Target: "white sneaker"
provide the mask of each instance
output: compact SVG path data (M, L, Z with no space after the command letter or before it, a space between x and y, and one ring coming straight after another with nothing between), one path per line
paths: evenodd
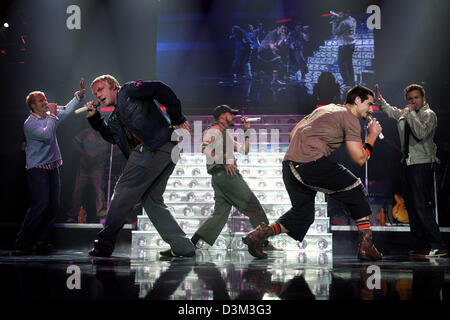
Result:
M429 253L426 255L424 256L427 258L431 258L442 257L447 255L447 251L446 250L438 249L431 249Z

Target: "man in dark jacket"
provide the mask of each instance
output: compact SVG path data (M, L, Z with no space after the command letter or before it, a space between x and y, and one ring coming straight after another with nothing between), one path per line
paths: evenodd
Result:
M176 164L172 162L171 153L174 145L171 141L172 127L177 126L189 131L189 124L181 112L181 104L173 91L164 83L156 81L137 81L129 82L121 87L116 79L108 74L95 78L91 85L92 92L104 106L116 106L106 123L102 118L95 105L99 104L92 100L84 105L88 108L88 121L95 130L99 131L103 138L113 144L117 144L127 159L126 166L115 187L104 227L98 234L93 249L89 251L89 255L109 257L114 249L115 241L126 220L127 215L131 213L133 208L137 203L141 202L152 223L162 237L171 247L173 256L195 256L195 247L180 227L164 203L163 196L168 180ZM155 103L154 99L166 107L168 118Z

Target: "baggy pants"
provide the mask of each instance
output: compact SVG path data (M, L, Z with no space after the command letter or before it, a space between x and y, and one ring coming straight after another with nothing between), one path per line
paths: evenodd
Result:
M231 208L233 206L250 218L251 225L255 228L262 222L269 224L266 214L259 201L243 178L239 172L232 176L227 175L225 169L220 168L212 174L212 184L215 194L215 205L214 212L199 228L196 232L202 239L210 245L213 245L228 220Z
M181 228L164 203L163 196L169 178L175 167L175 163L172 162L170 153L173 145L168 143L154 152L152 152L146 148L139 145L133 150L119 179L115 187L104 227L98 234L98 247L102 250L112 252L114 249L114 244L119 233L122 229L128 215L132 212L133 208L137 203L141 202L150 220L164 241L170 245L173 252L179 255L188 255L196 251L194 246Z

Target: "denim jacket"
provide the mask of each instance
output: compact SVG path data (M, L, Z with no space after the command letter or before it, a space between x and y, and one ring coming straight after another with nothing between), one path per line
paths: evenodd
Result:
M401 142L402 150L404 145L405 122L408 122L411 129L411 135L414 135L409 140L409 153L406 159L406 164L408 165L428 163L439 162L436 156L437 148L433 140L437 125L437 115L432 111L427 103L417 112L415 111L411 111L407 108L399 109L390 105L382 98L381 110L387 114L390 118L396 119Z
M113 144L117 144L124 155L127 159L135 146L132 139L126 136L126 129L140 142L150 150L157 150L170 141L173 130L172 126L178 125L183 123L187 120L181 112L181 104L174 92L168 86L161 82L157 81L145 81L139 80L124 84L119 90L117 94L117 106L105 123L99 112L88 118L88 120L92 127L99 132L105 140ZM165 106L169 119L156 104L154 99Z

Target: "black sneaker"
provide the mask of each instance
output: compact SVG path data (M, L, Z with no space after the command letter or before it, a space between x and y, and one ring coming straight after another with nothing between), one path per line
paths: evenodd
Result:
M101 250L96 248L93 248L87 253L91 256L102 257L110 257L112 254L112 252L106 251Z
M34 247L32 246L21 245L19 246L15 245L13 250L10 254L13 256L18 256L33 255L34 253Z
M432 249L424 256L427 258L434 258L443 257L447 255L447 251L442 249Z
M168 258L175 257L191 257L195 256L195 251L192 252L192 253L181 255L179 255L172 251L172 249L166 249L168 250L160 251L160 255L164 257L170 257Z
M178 255L175 255L171 249L166 249L168 250L160 251L160 255L164 257L175 257Z
M38 253L39 254L46 254L51 252L54 248L54 246L48 243L43 241L38 241L33 247L34 252Z

